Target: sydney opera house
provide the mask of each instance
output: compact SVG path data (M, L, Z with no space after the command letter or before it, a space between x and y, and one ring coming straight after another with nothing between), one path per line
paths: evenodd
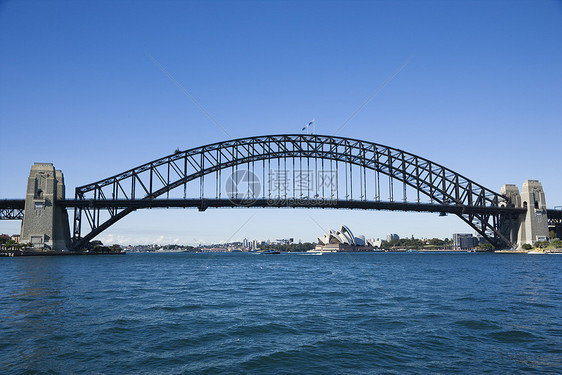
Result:
M341 229L337 231L331 229L329 233L325 234L323 237L319 237L317 246L315 247L315 251L330 252L343 252L366 251L373 251L375 245L374 240L365 240L365 236L361 235L356 237L346 225L342 225Z

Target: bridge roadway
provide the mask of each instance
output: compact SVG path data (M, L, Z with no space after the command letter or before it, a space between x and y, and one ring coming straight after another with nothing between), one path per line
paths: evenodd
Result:
M25 205L25 200L23 199L1 199L0 202L0 209L24 209Z
M143 200L79 200L69 199L56 201L55 205L67 208L133 208L137 209L144 208L187 208L192 207L201 209L227 207L259 207L263 208L272 207L278 208L282 207L301 208L340 208L374 210L431 212L440 212L457 214L468 213L482 213L495 214L502 213L517 214L524 213L526 209L518 208L496 207L492 206L484 207L474 207L459 205L449 205L422 203L350 200L302 199L257 199L253 200L233 199L198 199L165 199ZM25 199L6 199L0 201L0 209L11 209L16 210L23 209L25 205ZM562 219L562 210L548 210L548 213L558 214Z
M54 204L67 208L132 208L136 209L147 208L197 208L202 211L208 208L245 207L265 208L269 207L280 208L284 207L291 208L324 208L405 211L462 214L478 213L487 214L525 214L525 208L499 207L494 206L474 207L462 205L454 205L422 203L374 201L348 200L280 199L257 199L253 200L231 199L198 199L164 199L142 200L77 200L73 199L59 200ZM25 199L2 199L0 203L0 212L3 219L21 219L21 217L4 217L7 216L14 216L21 211L22 216L25 203ZM551 220L562 220L562 210L556 209L547 209L547 217ZM12 214L8 215L9 210Z
M165 199L143 200L71 200L57 201L57 205L70 208L72 207L107 208L186 208L193 207L203 211L208 208L235 207L283 208L325 208L350 209L404 211L427 212L439 212L456 214L471 213L500 214L518 214L525 213L526 209L518 208L494 207L473 207L458 205L450 205L419 203L349 200L309 199L257 199L253 200L237 199Z

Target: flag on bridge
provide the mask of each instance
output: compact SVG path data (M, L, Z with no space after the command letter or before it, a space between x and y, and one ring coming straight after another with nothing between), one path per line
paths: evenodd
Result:
M308 129L309 126L313 124L315 120L310 121L307 125L305 125L302 129L303 131L307 129Z

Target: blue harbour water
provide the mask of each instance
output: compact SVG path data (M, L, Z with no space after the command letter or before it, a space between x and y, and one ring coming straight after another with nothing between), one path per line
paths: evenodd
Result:
M0 373L5 374L368 374L470 373L562 373L562 255L530 255L411 253L328 254L320 256L296 254L260 255L239 253L225 254L130 254L123 256L30 257L0 259Z

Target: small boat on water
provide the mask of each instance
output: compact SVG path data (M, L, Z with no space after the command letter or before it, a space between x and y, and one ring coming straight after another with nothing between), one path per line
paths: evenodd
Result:
M538 254L546 254L546 251L544 249L538 248L533 250L532 250L526 253L529 254L533 255Z
M260 253L262 254L280 254L280 252L275 250L266 250L262 252Z

